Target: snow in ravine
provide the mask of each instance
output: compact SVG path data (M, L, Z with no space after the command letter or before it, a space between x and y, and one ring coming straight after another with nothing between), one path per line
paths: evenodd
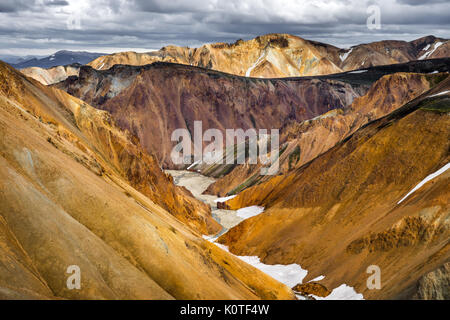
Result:
M237 210L236 215L241 218L246 219L256 216L264 212L264 207L258 206L252 206L243 208Z
M353 48L352 48L347 52L345 53L340 55L340 58L342 62L344 62L352 51L353 51Z
M282 264L268 265L261 262L259 257L255 256L236 256L236 257L291 288L298 284L302 283L308 272L298 264L280 265ZM195 195L201 195L202 193L213 180L196 173L184 171L179 171L182 173L175 180L178 185L184 185ZM332 299L363 299L362 294L357 294L353 288L344 284L332 290L332 292L325 300ZM258 206L249 206L236 211L230 210L216 210L219 211L224 211L220 214L235 214L244 220L237 222L239 223L248 218L253 217L264 212L264 207ZM225 227L221 234L211 236L203 235L203 239L207 240L223 250L229 252L228 247L222 244L216 242L219 236L220 236L229 229ZM211 204L230 200L237 195L214 199L210 201ZM321 275L310 281L322 281L325 277ZM206 180L205 184L198 179L202 177ZM305 296L297 295L298 299L305 299ZM173 175L177 172L170 172ZM188 182L192 179L193 183ZM319 297L314 298L319 299Z
M437 48L438 48L443 44L445 43L441 42L437 42L434 46L434 48L430 51L428 51L420 57L419 56L419 60L423 60L427 58L433 54ZM425 49L423 50L427 50L429 49Z
M418 184L409 192L396 204L400 204L402 202L413 193L420 188L426 183L430 181L443 173L450 168L450 163L447 163L446 165L437 171L429 175Z
M258 256L236 256L236 257L259 270L263 272L282 283L291 288L298 284L302 283L308 272L307 270L303 269L300 265L296 264L283 265L279 264L273 265L268 265L261 262ZM331 294L325 298L314 296L317 300L363 300L363 295L356 292L353 287L348 286L345 284L342 285L332 290ZM227 246L214 242L216 239L210 237L204 236L204 238L212 242L225 251L230 252ZM310 281L319 281L325 278L324 276L320 276ZM297 295L298 298L302 299L304 297Z
M214 200L215 203L219 203L220 201L220 203L225 202L232 199L236 197L236 195L231 195L233 196L229 196L220 198Z
M306 276L307 275L307 271L303 269L297 264L281 265L282 264L270 265L265 264L260 261L259 257L255 256L238 256L234 255L239 259L254 267L291 288L297 284L301 283ZM216 245L225 251L230 252L227 246L211 241Z
M260 56L257 60L246 72L246 77L250 77L250 75L252 71L261 61L264 57L264 52L262 52Z

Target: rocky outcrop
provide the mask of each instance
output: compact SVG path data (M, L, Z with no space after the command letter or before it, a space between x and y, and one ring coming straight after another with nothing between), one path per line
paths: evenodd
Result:
M425 273L438 268L449 259L448 241L449 233L449 184L450 171L445 171L404 199L405 195L426 177L444 167L450 160L449 149L449 97L450 81L448 77L432 89L386 116L367 124L326 152L288 174L276 177L242 191L238 196L226 202L229 208L236 209L253 205L265 206L264 213L246 220L230 230L217 241L230 247L230 251L238 255L258 255L265 264L283 264L298 263L309 272L305 281L321 275L327 276L320 282L328 288L335 288L345 282L369 299L394 298L416 283ZM372 264L381 268L381 290L369 289L366 283L369 275L366 270Z
M312 295L320 297L324 297L328 296L331 292L331 291L321 284L316 282L309 282L302 284L298 284L292 288L295 292L299 294L304 296L308 296Z
M57 89L45 87L25 77L5 64L0 63L0 192L0 298L5 299L174 299L293 299L294 295L290 289L201 238L199 233L207 228L208 216L201 214L202 205L173 186L172 181L161 172L154 159L145 153L127 132L119 129L109 115ZM68 266L78 266L81 273L81 288L69 290L66 283L71 272ZM191 216L185 216L183 210L190 210Z
M413 299L428 300L450 300L450 263L448 262L440 267L430 272L425 275L418 281L417 286L416 292L413 296Z

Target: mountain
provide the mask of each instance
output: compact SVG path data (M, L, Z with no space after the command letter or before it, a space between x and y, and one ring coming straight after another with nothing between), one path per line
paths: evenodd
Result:
M203 131L214 127L225 133L226 128L258 129L273 128L280 128L289 120L299 121L309 119L324 113L333 108L347 106L369 88L365 83L352 85L337 80L317 79L253 79L235 76L207 69L170 63L156 63L140 67L117 65L107 70L96 70L87 66L82 66L78 77L71 77L55 86L75 96L100 109L106 110L111 113L121 127L136 135L146 150L156 155L161 165L166 168L175 168L169 155L176 143L170 141L172 132L179 128L187 128L192 134L195 119L203 122Z
M165 47L158 51L139 54L131 52L120 53L98 58L88 65L100 70L107 69L116 64L141 65L159 61L185 64L197 66L229 73L244 76L262 77L266 78L277 77L310 75L334 73L342 70L328 59L324 58L313 43L298 37L285 34L270 34L247 41L239 40L232 44L222 43L208 44L194 49L172 46Z
M169 62L197 66L242 76L262 78L291 77L321 75L336 73L375 66L402 63L417 60L450 57L450 42L446 39L428 36L410 42L402 41L383 41L357 45L347 49L338 48L328 44L303 39L299 37L287 34L268 34L247 41L239 40L232 44L224 43L207 44L197 48L170 46L165 47L157 51L146 53L125 52L99 57L88 64L99 70L108 69L117 64L136 65L144 65L156 62Z
M153 157L142 149L135 137L117 127L114 120L107 112L98 110L60 90L42 85L0 62L0 204L0 299L259 299L293 299L294 295L290 289L200 237L206 230L205 224L211 226L212 232L218 232L204 205L193 198L188 191L174 186L171 179L162 172ZM80 290L71 290L67 288L68 266L77 265L82 272Z
M2 54L1 56L0 54L0 60L1 60L9 64L16 64L33 59L38 59L43 58L46 56L29 55L25 56L9 55Z
M319 282L329 289L345 282L368 299L385 299L448 296L445 281L446 264L450 258L449 244L450 228L449 187L450 137L449 133L450 121L450 80L448 76L429 90L382 118L369 122L327 151L292 171L246 189L225 204L228 208L235 209L256 205L265 207L265 212L244 221L224 234L218 241L228 246L231 252L241 255L257 255L266 264L286 264L297 263L309 271L306 281L321 275L325 278ZM369 275L366 271L371 264L380 267L382 288L378 290L369 290L366 284ZM367 96L360 99L361 108L367 107L364 102L371 97Z
M269 34L247 41L240 40L232 44L220 43L205 45L199 48L190 49L185 47L169 46L165 47L160 50L147 53L122 52L96 58L92 61L84 57L79 59L78 64L87 64L99 70L106 70L118 64L141 66L157 62L169 62L202 67L242 76L248 76L260 78L289 77L323 75L368 68L375 66L398 64L412 61L450 57L450 42L445 39L428 36L410 42L389 40L358 45L347 49L341 49L331 45L303 39L298 37L286 34ZM79 71L66 73L60 68L56 70L45 70L50 65L23 69L24 73L46 85L65 80L69 75L74 75ZM55 67L73 65L73 60L66 59L60 63L49 63Z
M446 58L411 62L393 65L372 67L366 69L338 74L301 78L306 79L334 80L338 83L347 83L365 99L355 98L351 104L344 105L319 116L302 121L287 119L280 129L280 173L285 173L309 161L330 148L369 121L372 121L391 112L432 86L436 80L442 78L450 69L450 59ZM210 164L200 163L189 166L190 170L198 171L205 175L219 178L207 188L206 193L221 196L232 195L250 186L266 180L270 177L260 175L261 164L255 165L247 163L245 165L227 164L223 162ZM225 150L223 160L227 154L235 150ZM286 78L282 80L294 80L294 78Z
M41 58L34 58L14 64L10 64L17 69L22 69L32 67L37 67L46 69L51 68L57 66L63 66L72 64L77 63L82 65L86 64L95 59L99 57L105 55L101 53L81 52L63 50L55 53L49 56Z
M300 167L328 150L351 135L357 130L368 123L390 113L429 89L437 81L448 75L444 73L436 74L400 73L395 73L384 76L376 81L364 96L356 98L350 106L340 109L335 109L314 118L300 122L293 121L285 125L281 130L280 142L282 151L279 158L280 164L280 173L286 173ZM215 194L222 196L235 194L246 188L271 178L259 175L261 165L246 164L245 166L234 166L226 175L222 176L214 183L210 185L206 193ZM199 170L204 174L216 176L224 167L216 164L210 165L203 165L199 164L190 168L194 170Z
M81 65L77 63L64 66L58 66L52 67L47 69L38 67L30 67L19 70L25 75L36 80L45 85L49 85L57 83L63 81L71 76L78 76Z

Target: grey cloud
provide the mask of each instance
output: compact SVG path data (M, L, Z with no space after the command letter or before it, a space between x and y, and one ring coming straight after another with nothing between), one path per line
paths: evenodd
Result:
M48 0L50 1L44 1L45 5L50 6L68 6L69 4L69 2L64 0L50 0L52 1Z
M33 10L18 9L15 1L1 2L10 4L8 13L0 13L0 53L8 53L12 50L21 51L26 48L55 50L62 49L85 50L107 48L139 48L157 49L168 44L194 47L208 42L233 42L239 39L250 39L256 36L269 33L291 33L305 38L329 43L339 46L347 46L358 43L390 39L410 40L429 34L449 38L450 12L450 3L435 1L433 6L421 5L412 0L378 0L346 0L284 1L283 7L275 1L263 0L230 0L226 1L212 0L173 1L165 0L101 0L84 2L55 0L51 1L38 0L39 4L29 1L21 1L28 6L33 3ZM367 6L374 3L380 5L382 30L370 30L366 28ZM75 17L79 19L82 30L74 30L67 27L67 20Z
M0 13L5 13L16 12L28 9L34 6L35 5L35 1L31 0L2 0L0 3Z
M397 0L398 3L402 4L406 4L414 6L425 5L430 5L435 4L446 3L449 1L447 0L429 0L425 1L421 0Z

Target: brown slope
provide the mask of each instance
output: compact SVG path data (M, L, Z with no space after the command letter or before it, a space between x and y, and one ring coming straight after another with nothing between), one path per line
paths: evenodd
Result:
M450 40L428 36L409 42L392 40L380 41L354 46L349 49L345 49L340 50L341 63L334 62L342 69L347 71L375 66L386 65L409 62L409 61L449 57Z
M101 136L106 132L110 145L127 147L127 134L109 122L105 112L97 110L58 90L46 88L36 82L26 78L4 64L0 63L0 219L0 252L0 297L6 298L133 299L273 299L289 299L294 297L289 289L201 238L191 229L129 185L116 166L125 157L123 153L115 152L113 157L107 153L113 149ZM68 290L66 286L67 266L76 264L81 268L81 290ZM151 166L145 156L140 155L139 161L144 166ZM153 184L155 191L161 185Z
M367 123L386 115L429 89L434 79L441 79L446 74L428 75L409 73L397 73L390 75L386 75L374 83L366 95L355 99L351 106L344 109L336 109L310 120L306 120L302 122L293 122L286 125L281 131L282 154L280 156L280 172L284 173L299 167L325 152ZM236 166L229 174L220 178L207 189L206 193L223 195L236 193L247 187L270 178L259 175L260 165ZM206 166L201 172L209 173L211 168Z
M316 79L268 80L250 79L187 66L160 63L142 67L117 66L107 71L98 71L85 67L81 69L79 78L71 78L57 86L99 108L109 111L122 127L127 129L137 136L145 148L156 155L163 166L174 167L169 156L174 144L170 140L172 131L178 128L186 128L193 132L193 121L203 121L203 129L216 128L223 132L227 129L241 128L245 130L249 128L264 129L279 128L290 119L301 120L312 118L333 108L347 106L365 89L365 85L352 86L341 81Z
M420 181L449 162L449 103L448 94L428 99L418 98L388 116L369 124L356 132L345 141L288 175L276 177L269 181L245 190L237 197L226 203L233 209L253 205L266 206L266 211L262 214L244 221L219 239L221 243L228 245L233 253L244 255L258 255L266 263L297 263L311 272L306 280L322 274L327 277L321 282L329 288L333 288L343 283L353 286L367 298L393 298L407 295L424 274L437 268L450 259L448 243L449 233L449 171L422 187L401 204L396 203ZM380 266L382 274L382 290L369 290L366 286L366 267L374 264ZM450 89L450 82L448 78L431 92L444 92Z
M23 79L16 76L16 84L12 86L7 84L12 82L5 77L5 93L13 97L18 103L27 105L34 112L41 117L44 112L52 117L42 121L52 122L62 121L71 131L55 129L56 137L50 142L56 147L65 150L63 139L70 139L81 146L82 150L87 147L82 144L88 144L87 148L95 150L103 157L100 158L95 156L87 157L74 153L78 160L101 175L105 169L106 165L114 165L110 168L126 179L129 183L165 209L190 226L203 233L215 233L220 227L212 218L208 207L184 190L174 186L172 180L162 172L154 158L141 149L135 137L119 129L108 113L94 109L83 102L59 90L44 87ZM25 98L19 91L29 89L31 94ZM63 116L70 117L70 122ZM48 105L55 106L49 110Z

